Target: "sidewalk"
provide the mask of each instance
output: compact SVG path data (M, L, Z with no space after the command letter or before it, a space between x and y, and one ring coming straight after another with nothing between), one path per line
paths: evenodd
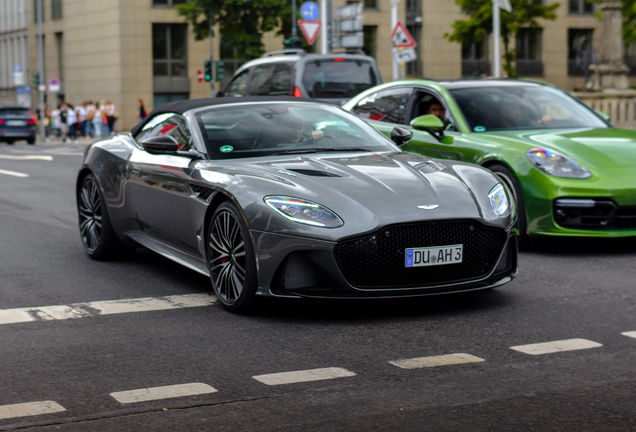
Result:
M105 137L78 137L77 140L64 142L61 137L51 136L46 140L42 140L39 134L36 138L36 145L43 145L54 144L58 145L65 144L89 144L99 139L103 139Z

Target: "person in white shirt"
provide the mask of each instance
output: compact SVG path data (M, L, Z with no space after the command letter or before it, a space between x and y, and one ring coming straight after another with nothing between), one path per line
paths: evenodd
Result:
M77 142L78 120L76 112L72 105L68 104L67 115L67 120L69 127L69 131L68 142Z
M85 133L85 127L87 116L87 112L83 105L84 104L78 104L75 109L75 111L77 115L77 129L78 135L82 136L82 137L86 136Z

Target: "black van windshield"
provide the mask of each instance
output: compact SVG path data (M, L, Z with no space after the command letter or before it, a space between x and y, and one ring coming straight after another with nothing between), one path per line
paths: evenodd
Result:
M378 84L378 80L371 64L367 62L359 60L353 60L336 58L336 59L319 60L308 62L305 66L303 77L303 84L308 93L309 97L323 99L333 98L337 99L350 98L365 90Z

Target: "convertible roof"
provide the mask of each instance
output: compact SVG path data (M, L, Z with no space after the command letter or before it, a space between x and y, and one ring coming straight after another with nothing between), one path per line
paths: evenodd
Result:
M288 96L265 96L263 97L220 97L195 99L171 102L162 105L150 112L144 121L140 123L131 129L131 134L134 135L143 128L145 124L151 120L156 114L169 113L182 114L187 111L197 108L227 104L258 102L304 102L323 103L313 99Z

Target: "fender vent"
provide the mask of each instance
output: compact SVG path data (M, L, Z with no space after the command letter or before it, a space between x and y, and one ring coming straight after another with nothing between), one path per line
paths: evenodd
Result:
M190 185L190 187L192 191L192 195L204 201L206 201L214 192L214 190L210 188L204 186L196 185Z
M287 171L292 171L301 174L310 176L323 177L341 177L341 176L334 174L322 171L313 170L305 169L290 169Z

